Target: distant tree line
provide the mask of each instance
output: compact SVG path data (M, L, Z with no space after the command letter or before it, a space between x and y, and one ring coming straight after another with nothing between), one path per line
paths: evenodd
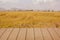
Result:
M3 8L0 8L0 11L38 11L49 12L55 12L55 10L32 10L34 9L29 10L25 10L16 8L12 8L7 10ZM60 12L60 10L58 11L56 12Z

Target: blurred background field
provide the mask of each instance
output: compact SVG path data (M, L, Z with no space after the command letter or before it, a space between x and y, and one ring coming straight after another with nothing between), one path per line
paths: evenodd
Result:
M35 11L6 11L4 12L0 12L0 27L4 27L2 28L6 27L6 28L10 27L14 27L27 28L25 27L30 28L35 27L35 28L39 27L40 28L44 27L42 28L49 27L60 27L60 12L43 12L37 11L39 12Z

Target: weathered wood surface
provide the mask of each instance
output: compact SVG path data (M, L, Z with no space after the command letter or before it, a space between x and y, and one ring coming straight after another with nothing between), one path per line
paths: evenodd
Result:
M0 40L60 40L60 28L0 28Z

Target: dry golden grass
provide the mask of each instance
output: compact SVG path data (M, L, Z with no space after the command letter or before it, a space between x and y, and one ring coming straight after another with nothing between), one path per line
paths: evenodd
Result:
M0 12L0 27L24 27L22 28L29 27L27 28L36 27L59 27L60 25L60 12L44 12L30 11L8 11L10 12L4 11L6 12Z

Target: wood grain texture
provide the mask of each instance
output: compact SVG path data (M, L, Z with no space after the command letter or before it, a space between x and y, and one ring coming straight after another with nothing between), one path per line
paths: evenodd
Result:
M1 28L0 31L0 40L60 40L60 28Z

